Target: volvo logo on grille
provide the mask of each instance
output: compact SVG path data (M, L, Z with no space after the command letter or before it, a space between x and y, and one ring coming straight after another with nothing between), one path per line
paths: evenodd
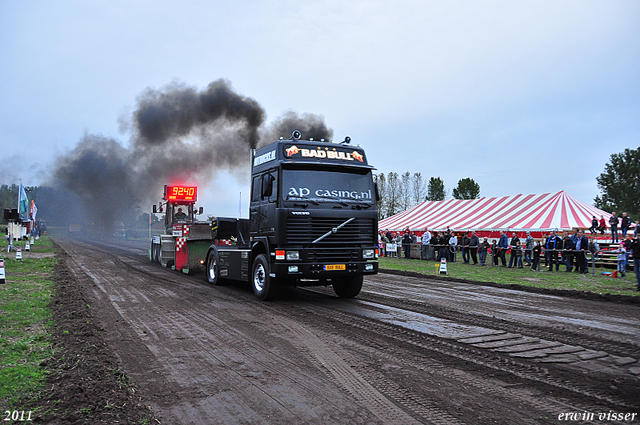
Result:
M306 211L292 211L291 213L294 215L310 215L310 212Z

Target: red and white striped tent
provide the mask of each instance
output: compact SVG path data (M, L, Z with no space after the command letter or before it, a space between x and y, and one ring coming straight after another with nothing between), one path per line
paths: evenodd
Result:
M593 215L599 220L603 215L607 224L611 214L580 201L561 191L556 193L520 195L501 197L486 197L470 200L425 201L415 207L380 221L379 230L401 231L407 228L419 232L427 228L431 230L444 230L448 227L458 231L473 230L489 237L494 232L502 230L517 231L530 231L538 236L543 232L553 230L570 230L574 228L590 228Z

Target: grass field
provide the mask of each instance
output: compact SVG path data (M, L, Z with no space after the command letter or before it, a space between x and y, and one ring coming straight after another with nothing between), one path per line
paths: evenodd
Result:
M7 253L5 242L0 253L0 258L4 259L6 278L6 283L0 286L0 410L5 411L19 408L16 404L18 400L36 393L44 381L46 370L40 363L53 355L50 338L51 313L48 307L53 291L52 273L57 260L51 254L56 250L45 236L35 243L30 252L24 252L24 260L16 260L14 251ZM13 245L25 247L25 241L19 241Z
M586 291L601 294L606 294L640 296L640 292L636 291L636 278L633 272L627 273L625 278L613 278L602 274L602 272L611 272L611 269L596 269L596 275L592 277L590 268L589 274L568 273L564 272L565 266L561 265L560 272L549 272L543 267L540 272L531 271L528 267L521 269L515 268L493 267L489 265L482 267L476 265L464 264L461 261L447 264L448 274L440 276L457 278L483 282L490 282L502 284L514 284L551 289ZM379 265L380 269L408 271L431 275L437 275L436 265L440 263L410 259L384 257L379 259Z

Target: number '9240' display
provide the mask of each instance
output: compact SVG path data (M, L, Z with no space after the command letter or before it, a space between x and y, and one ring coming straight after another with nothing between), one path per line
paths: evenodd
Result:
M166 186L165 193L165 199L173 201L197 201L197 188L192 186Z

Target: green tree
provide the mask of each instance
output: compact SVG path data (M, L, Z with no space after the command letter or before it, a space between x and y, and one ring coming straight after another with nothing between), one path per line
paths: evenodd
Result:
M594 205L603 210L610 212L614 211L618 212L619 217L622 212L626 212L634 221L640 219L640 197L638 197L638 192L640 188L640 148L636 149L625 149L624 152L611 155L610 160L605 166L605 171L596 178L597 184L602 193L594 198Z
M455 199L478 199L480 192L480 187L473 179L469 178L460 179L457 187L453 189L452 194Z
M427 193L426 200L431 201L441 201L445 200L446 196L445 188L443 180L439 177L435 178L436 177L431 177L428 184L427 189Z

